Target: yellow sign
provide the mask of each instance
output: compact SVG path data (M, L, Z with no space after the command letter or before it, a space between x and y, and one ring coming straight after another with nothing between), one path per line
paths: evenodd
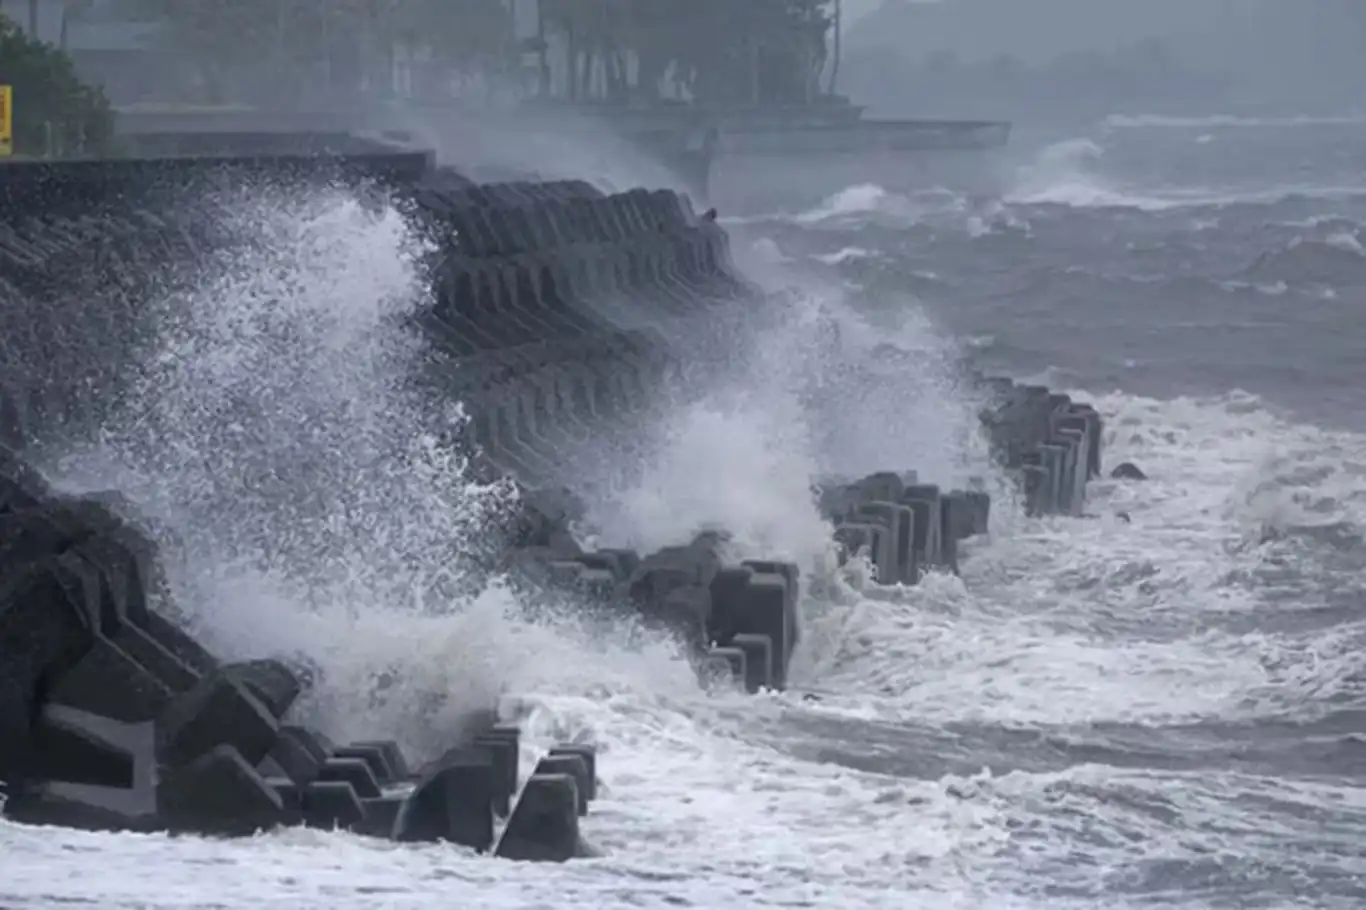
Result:
M13 154L13 92L11 85L0 85L0 157L5 157Z

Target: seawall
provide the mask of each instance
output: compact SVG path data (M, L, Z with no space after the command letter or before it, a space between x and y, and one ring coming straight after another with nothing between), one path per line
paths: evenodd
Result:
M394 196L431 239L431 304L417 317L433 355L430 379L469 407L477 471L515 479L524 494L499 562L528 596L569 596L584 610L636 614L690 642L702 680L749 689L783 688L800 634L800 567L778 559L728 563L724 532L707 532L656 553L583 550L570 535L575 479L563 472L567 453L647 423L660 394L722 354L685 341L762 305L761 295L733 268L726 233L675 192L640 190L606 196L585 182L475 184L417 154L315 158L283 156L0 166L0 354L0 695L0 780L6 781L6 814L17 820L104 828L241 834L282 824L334 825L397 840L446 840L509 857L568 859L583 852L578 823L597 792L597 760L592 745L568 744L536 756L533 775L518 776L526 750L490 704L440 759L415 770L393 742L337 743L292 722L291 709L310 682L306 673L272 658L226 664L178 625L155 541L118 493L72 498L53 488L29 456L51 432L100 418L100 400L138 351L136 326L73 330L61 305L74 294L147 294L167 269L253 240L224 227L218 216L243 183L351 185ZM900 464L882 473L826 482L814 494L848 555L868 558L884 584L915 584L927 571L957 571L961 541L986 531L992 502L983 489L942 490ZM1078 514L1100 465L1101 422L1094 410L1042 388L977 376L988 401L981 418L1000 464L1017 479L1025 507L1033 513Z

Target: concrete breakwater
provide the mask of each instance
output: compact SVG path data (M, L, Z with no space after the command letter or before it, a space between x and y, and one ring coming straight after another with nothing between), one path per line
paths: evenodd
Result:
M593 746L571 742L534 754L489 705L437 760L415 770L393 742L331 743L322 733L293 723L290 711L310 683L307 672L279 658L223 663L180 625L158 548L133 506L117 493L73 497L53 488L32 454L54 429L99 417L98 390L119 385L120 359L136 356L137 345L114 327L97 339L60 332L64 294L146 291L144 273L236 243L196 201L242 179L287 171L288 180L311 179L306 162L137 164L135 173L45 166L40 179L0 173L8 204L0 208L0 303L6 326L30 325L23 337L10 330L0 375L0 780L6 781L5 813L16 820L103 828L236 834L284 824L337 826L397 840L444 840L514 858L566 859L584 852L578 825L598 790ZM691 331L761 304L761 296L733 269L725 233L674 193L643 190L607 196L580 182L479 185L414 162L357 160L316 165L319 179L354 181L394 193L434 243L431 302L418 319L434 353L430 380L467 404L477 471L513 477L523 492L498 563L530 597L559 597L585 609L639 615L690 642L700 673L753 690L783 688L799 637L803 582L798 566L778 558L730 563L725 532L708 532L655 553L582 549L570 532L576 493L565 454L646 423L661 389L683 383L704 353L683 340ZM866 555L884 584L914 584L927 571L957 569L959 542L986 531L992 502L983 490L943 491L902 465L862 479L823 480L812 492L849 556ZM981 421L1001 465L1017 479L1024 506L1035 514L1081 512L1087 481L1100 471L1101 420L1092 409L1042 388L978 376L987 399Z

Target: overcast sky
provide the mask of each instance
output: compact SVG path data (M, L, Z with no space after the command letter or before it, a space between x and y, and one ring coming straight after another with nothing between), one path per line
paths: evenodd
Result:
M844 0L843 9L847 24L881 6L882 0Z
M855 21L862 16L882 6L883 0L844 0L843 8L846 20L846 25ZM939 0L910 0L910 2L939 2Z

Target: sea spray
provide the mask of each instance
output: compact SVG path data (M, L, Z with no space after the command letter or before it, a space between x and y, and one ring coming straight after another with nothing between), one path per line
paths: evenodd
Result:
M145 301L156 321L125 395L89 444L73 447L57 468L67 487L118 487L155 524L166 529L177 596L190 624L209 646L231 658L281 654L311 662L318 674L313 718L330 734L396 736L419 753L438 746L447 717L490 702L502 687L497 650L483 634L510 605L498 591L475 596L468 575L512 498L509 487L472 483L453 439L463 430L460 403L429 392L416 378L427 348L410 319L425 300L421 260L425 250L402 215L339 190L263 191L224 208L225 233L240 241L194 264L195 274L169 294Z

